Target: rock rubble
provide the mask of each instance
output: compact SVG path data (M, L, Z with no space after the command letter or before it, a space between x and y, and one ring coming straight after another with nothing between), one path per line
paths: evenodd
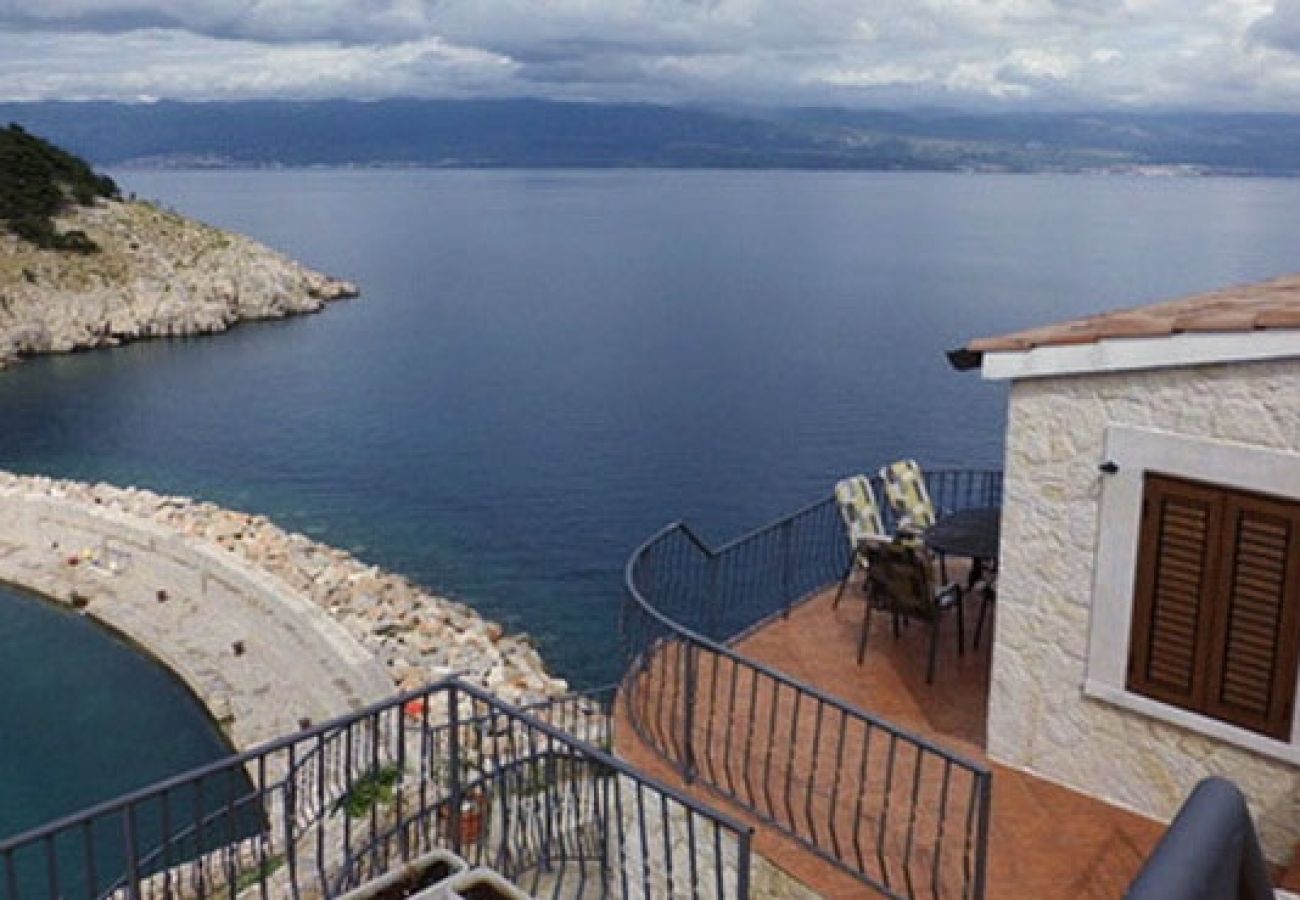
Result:
M568 693L567 682L549 675L538 652L527 636L506 634L498 623L486 621L467 605L430 593L403 577L366 564L347 553L282 529L264 516L243 513L182 497L161 495L142 489L0 473L0 495L8 490L103 508L163 525L187 541L202 543L233 553L324 609L383 664L397 689L410 689L453 673L514 703L524 704Z

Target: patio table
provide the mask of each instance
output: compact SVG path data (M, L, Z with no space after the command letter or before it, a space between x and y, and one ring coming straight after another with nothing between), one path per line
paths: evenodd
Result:
M1001 507L976 507L957 511L947 515L925 530L922 537L927 547L939 554L941 568L946 555L970 558L972 562L965 590L972 590L981 578L985 578L984 597L978 618L973 644L978 648L985 621L987 607L995 600L996 590L987 574L996 569L999 548Z
M940 554L970 558L979 563L996 562L999 546L1001 509L997 507L979 507L960 510L946 515L923 532L923 540L928 547Z

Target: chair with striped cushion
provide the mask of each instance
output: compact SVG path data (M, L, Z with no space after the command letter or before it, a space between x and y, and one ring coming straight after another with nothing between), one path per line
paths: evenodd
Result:
M887 500L897 520L897 530L917 534L936 523L936 512L928 491L923 473L915 460L905 459L893 463L881 469L880 474Z
M859 641L858 664L863 663L873 609L884 609L892 615L895 638L899 636L900 622L915 619L928 624L930 636L926 678L927 683L933 683L937 656L938 634L942 613L955 609L957 621L957 646L959 655L964 654L964 618L961 587L955 583L943 584L936 580L933 567L923 546L912 538L900 536L893 541L880 543L873 542L866 544L868 601Z
M871 541L888 540L880 510L870 480L864 475L854 475L839 481L835 487L835 500L845 527L851 551L851 557L832 606L838 606L856 565L860 564L865 567L864 545Z

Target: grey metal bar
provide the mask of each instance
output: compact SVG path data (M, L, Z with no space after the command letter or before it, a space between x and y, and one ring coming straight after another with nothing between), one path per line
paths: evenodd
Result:
M1241 792L1232 782L1219 776L1201 780L1193 790L1127 892L1127 900L1272 900L1274 893L1249 810Z

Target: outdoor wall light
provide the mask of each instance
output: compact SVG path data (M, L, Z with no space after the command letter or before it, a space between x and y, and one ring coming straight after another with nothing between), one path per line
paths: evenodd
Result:
M1110 460L1108 460L1101 463L1098 468L1101 473L1107 475L1115 475L1119 470L1118 464Z

